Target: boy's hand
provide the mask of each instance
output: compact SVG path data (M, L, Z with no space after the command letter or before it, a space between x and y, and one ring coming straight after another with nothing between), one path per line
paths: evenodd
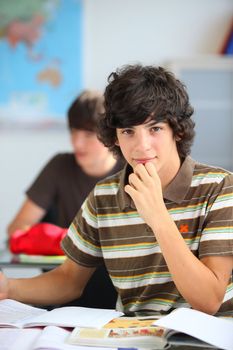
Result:
M155 167L153 163L149 162L144 164L138 164L134 169L134 173L129 175L129 184L125 186L125 190L130 196L134 202L138 212L140 215L151 228L153 225L153 221L159 218L159 213L166 208L164 204L161 183L160 179L158 175Z
M0 271L0 300L8 298L8 280L6 276Z

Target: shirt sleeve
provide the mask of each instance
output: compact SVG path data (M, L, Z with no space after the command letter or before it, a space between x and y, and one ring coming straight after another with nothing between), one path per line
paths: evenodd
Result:
M199 257L209 256L214 255L222 256L233 255L233 174L226 176L215 188L213 192L210 195L205 218L204 224L204 228L201 235L199 250Z
M64 238L61 243L62 248L67 256L79 264L83 266L90 267L97 267L103 263L103 259L101 246L98 231L98 224L95 206L94 191L92 191L84 202L82 206L77 215L70 226L67 234Z
M61 171L60 166L60 155L57 155L51 159L45 166L36 178L35 180L26 192L27 197L30 199L43 209L48 210L54 202L55 200L57 184L57 177Z

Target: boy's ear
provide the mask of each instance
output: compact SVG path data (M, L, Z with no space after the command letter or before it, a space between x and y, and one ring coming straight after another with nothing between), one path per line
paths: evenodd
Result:
M175 137L175 141L180 141L181 140L181 136L176 135Z
M116 139L115 144L117 146L119 146L119 142L118 139Z

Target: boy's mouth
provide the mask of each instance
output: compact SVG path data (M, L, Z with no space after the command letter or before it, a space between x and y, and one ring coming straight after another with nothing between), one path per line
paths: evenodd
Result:
M155 158L154 156L153 158L149 158L135 159L133 160L138 164L146 164L146 163L154 160Z

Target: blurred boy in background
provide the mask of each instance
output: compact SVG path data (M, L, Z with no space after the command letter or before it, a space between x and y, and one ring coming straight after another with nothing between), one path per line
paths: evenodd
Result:
M26 192L27 197L18 212L9 225L7 230L9 237L18 229L24 229L33 225L41 221L48 221L62 227L68 227L78 211L86 197L98 181L105 177L113 174L122 168L122 163L114 158L112 154L98 139L96 133L96 128L98 119L103 110L103 95L97 91L86 90L77 97L68 110L68 125L73 149L73 153L56 154L46 165ZM49 214L48 220L46 220L46 214Z
M71 153L64 153L55 155L46 165L26 192L27 197L16 215L8 227L8 236L11 237L16 230L26 230L41 221L52 223L64 228L68 228L81 206L84 200L98 181L117 172L122 168L123 164L122 160L117 160L109 150L98 140L96 132L97 123L101 113L103 113L103 95L98 91L86 90L77 97L71 105L68 111L68 124L73 152ZM76 305L92 307L109 308L114 308L116 299L116 292L107 273L104 265L94 273L87 287L83 296ZM42 245L47 243L41 239Z

